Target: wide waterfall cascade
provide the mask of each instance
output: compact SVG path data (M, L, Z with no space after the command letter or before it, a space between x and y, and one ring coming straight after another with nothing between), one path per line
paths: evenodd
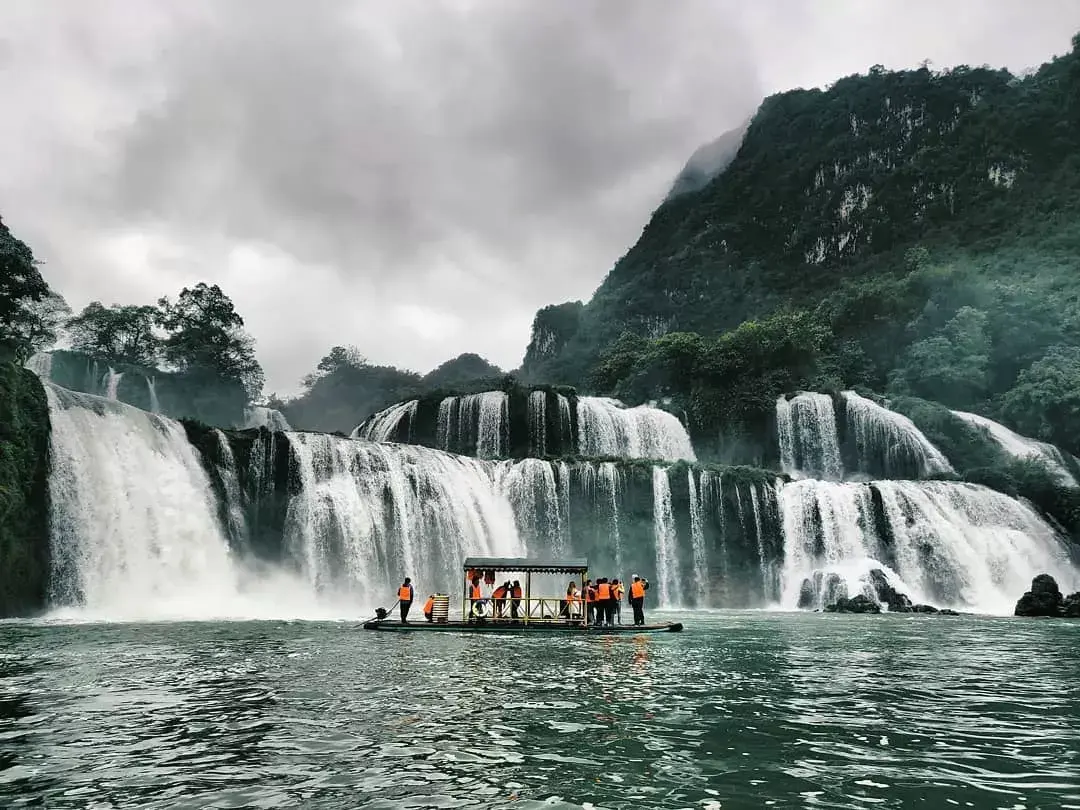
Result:
M303 567L305 576L317 591L354 593L362 604L371 604L385 596L390 585L409 575L424 589L450 589L457 585L456 570L466 556L524 556L528 551L519 537L510 500L494 484L492 464L419 446L371 443L318 434L296 433L289 435L300 485L288 504L286 542Z
M811 392L801 392L792 398L780 397L776 404L776 420L782 470L794 478L809 477L838 481L844 477L833 398L826 394Z
M627 407L617 400L603 397L578 397L577 410L579 430L579 452L584 456L605 457L639 458L665 461L696 460L689 436L684 426L673 414L648 406Z
M265 428L273 432L289 432L291 428L285 416L278 410L263 406L252 406L244 410L244 422L237 426L241 429L248 429Z
M1073 487L1080 485L1070 471L1068 462L1064 454L1055 446L1020 435L1001 424L985 417L969 412L951 411L956 416L974 427L984 430L1008 455L1021 459L1033 459L1042 462L1055 476L1062 486Z
M507 497L511 505L520 536L528 538L544 553L558 556L564 554L568 546L568 502L564 507L563 500L564 490L568 493L570 471L568 464L556 465L536 459L525 459L517 462L505 461L497 464L494 476L497 491Z
M443 398L439 405L436 430L436 443L441 450L457 449L461 452L473 454L480 458L498 458L504 455L507 446L508 416L509 399L504 391L488 391L481 393Z
M868 571L880 567L893 581L893 586L916 602L989 613L1010 613L1019 593L1023 593L1036 574L1050 572L1064 589L1074 590L1080 582L1064 544L1053 529L1029 505L982 486L951 482L878 481L871 483L841 483L807 480L784 485L780 492L785 542L782 607L796 608L804 582L824 573L840 575L849 596L866 590ZM818 608L826 600L819 595Z
M407 418L408 424L407 430L411 432L412 424L415 418L419 401L414 399L393 405L377 413L352 431L351 438L358 438L378 442L392 441L397 434L402 420Z
M313 613L313 604L296 596L287 577L251 580L233 557L216 514L216 504L209 480L181 426L172 420L93 395L80 394L46 384L51 422L50 520L53 567L50 586L50 607L63 613L121 619L172 618L293 617Z
M677 555L677 538L670 485L667 469L655 465L653 469L654 526L656 549L656 566L659 590L659 601L662 606L676 606L682 603L681 583Z
M847 430L854 440L862 472L882 474L886 477L912 477L913 472L919 477L955 471L947 459L906 416L890 410L852 391L843 391L842 395L845 405Z

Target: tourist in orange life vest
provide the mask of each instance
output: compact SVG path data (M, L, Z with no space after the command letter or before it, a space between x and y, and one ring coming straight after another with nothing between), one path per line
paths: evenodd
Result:
M640 578L636 575L633 575L629 591L629 601L634 613L633 625L644 625L645 623L643 608L645 593L649 586L648 581Z
M625 592L625 588L619 579L614 579L612 583L612 602L614 614L617 620L618 624L621 624L621 601Z
M519 612L523 591L519 581L514 580L511 587L511 595L512 599L511 604L511 617L515 620L519 618Z
M433 606L434 594L430 594L423 607L423 613L426 620L429 623L433 621Z
M570 581L567 588L565 598L560 605L560 617L570 619L578 615L579 610L578 605L580 599L576 582Z
M469 591L470 595L470 600L469 621L472 621L473 617L478 617L482 615L483 607L483 599L480 584L480 577L477 576L472 579Z
M597 624L611 624L610 618L612 611L610 603L612 597L610 584L606 578L600 578L597 583L596 588L597 620Z
M584 597L586 605L586 623L590 625L594 623L596 604L596 590L591 579L585 581L584 590Z
M407 616L412 604L414 590L409 577L406 577L403 582L398 591L398 598L400 609L401 623L407 623Z
M505 613L506 600L508 595L510 583L506 582L498 587L492 592L493 608L493 617L502 617Z

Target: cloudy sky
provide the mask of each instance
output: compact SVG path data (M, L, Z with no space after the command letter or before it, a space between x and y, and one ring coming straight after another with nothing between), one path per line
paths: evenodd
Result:
M145 304L199 280L218 282L233 299L253 335L272 390L288 394L333 344L356 344L371 360L425 371L462 351L477 351L506 369L519 365L537 307L588 296L634 240L693 149L740 123L767 93L818 85L879 63L894 68L965 63L1025 69L1066 50L1080 25L1077 0L754 0L304 0L191 0L151 3L140 0L5 0L0 6L0 92L5 108L0 134L0 210L7 224L45 260L46 278L77 310L90 301Z

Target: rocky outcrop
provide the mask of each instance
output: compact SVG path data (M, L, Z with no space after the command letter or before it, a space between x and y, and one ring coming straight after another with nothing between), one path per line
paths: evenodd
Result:
M1059 617L1080 618L1080 592L1074 593L1067 597L1063 596L1055 579L1048 574L1040 574L1033 579L1031 589L1018 600L1013 615L1027 617Z
M874 590L880 602L887 605L890 612L911 612L913 607L911 599L905 594L898 592L889 584L886 574L880 569L873 569L869 576L871 586Z
M836 603L828 605L824 608L825 612L836 613L846 613L877 614L881 612L881 608L880 604L864 594L859 594L849 599L840 598Z

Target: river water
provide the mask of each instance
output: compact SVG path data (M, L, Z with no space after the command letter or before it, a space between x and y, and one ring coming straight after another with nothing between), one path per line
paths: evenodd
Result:
M734 612L686 615L687 633L648 637L575 639L368 633L349 623L262 622L123 624L0 623L0 806L64 808L572 808L853 808L880 807L1080 808L1080 623L964 617L802 615Z

